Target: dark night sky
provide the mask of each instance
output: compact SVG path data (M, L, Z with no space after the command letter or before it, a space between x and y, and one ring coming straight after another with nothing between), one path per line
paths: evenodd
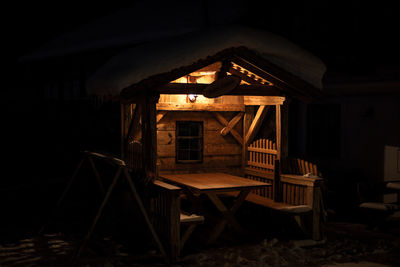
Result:
M387 1L370 4L354 0L343 3L339 1L309 1L305 2L281 1L271 1L260 8L260 1L228 1L239 3L245 11L240 21L250 26L266 29L283 36L317 55L327 64L329 71L349 76L368 76L375 75L385 69L400 69L397 37L400 26L396 8ZM97 1L95 5L70 2L61 2L57 1L46 3L32 2L24 3L22 8L18 3L10 3L3 9L6 13L3 24L5 28L3 33L7 38L7 56L10 63L14 63L17 58L32 51L44 43L66 32L72 31L87 22L130 5L126 4L110 4ZM212 7L211 0L207 4Z

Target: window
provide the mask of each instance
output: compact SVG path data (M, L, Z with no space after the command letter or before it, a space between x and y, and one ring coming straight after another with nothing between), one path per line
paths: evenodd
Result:
M176 161L179 163L193 163L202 162L203 144L203 122L177 122L176 127Z

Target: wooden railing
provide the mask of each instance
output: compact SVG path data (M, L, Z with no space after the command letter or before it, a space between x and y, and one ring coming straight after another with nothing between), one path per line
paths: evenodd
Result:
M282 173L292 174L303 175L311 173L312 175L322 177L322 175L318 168L316 164L299 158L285 158L282 162Z
M245 174L246 178L258 181L266 182L273 185L267 189L260 189L252 191L250 198L256 202L269 207L281 209L282 205L280 204L296 206L308 206L312 212L313 227L312 232L313 239L321 239L321 224L322 220L321 213L323 210L321 185L323 181L322 176L315 163L296 158L286 158L282 160L277 160L277 152L275 143L267 139L260 139L253 142L248 148L248 165L245 169Z
M259 139L251 143L248 147L248 160L247 164L250 168L258 170L268 171L273 172L274 168L274 163L277 158L277 152L276 145L273 141L266 139Z

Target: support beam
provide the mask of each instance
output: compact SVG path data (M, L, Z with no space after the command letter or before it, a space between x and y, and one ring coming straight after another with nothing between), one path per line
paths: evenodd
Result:
M232 130L240 120L243 116L244 113L243 112L239 112L234 118L230 120L228 124L220 131L221 135L225 136L231 132Z
M158 111L157 113L156 120L157 125L167 113L169 111Z
M268 110L268 106L260 106L251 125L247 134L246 135L244 144L247 146L248 146L248 144L252 142L262 123L266 115Z
M255 106L266 105L272 105L283 104L285 100L285 97L273 96L244 96L243 98L245 106L251 106L251 105Z
M242 104L219 104L213 103L213 104L191 103L158 103L157 106L157 110L160 111L244 111L244 105Z
M216 119L219 123L226 127L229 123L222 115L217 112L212 112L212 113ZM243 144L243 139L237 131L233 129L232 128L230 132L237 142L241 145Z
M231 91L226 93L226 95L242 95L275 96L284 96L283 92L274 86L262 85L247 85L241 84ZM169 83L157 88L157 89L160 94L203 94L203 90L210 84L200 84L178 83Z

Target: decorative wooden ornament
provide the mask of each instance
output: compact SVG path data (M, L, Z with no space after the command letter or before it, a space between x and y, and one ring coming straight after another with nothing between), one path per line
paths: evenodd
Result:
M215 98L223 95L231 91L237 87L240 84L241 80L238 76L229 75L218 79L212 83L203 90L203 95L208 98Z

